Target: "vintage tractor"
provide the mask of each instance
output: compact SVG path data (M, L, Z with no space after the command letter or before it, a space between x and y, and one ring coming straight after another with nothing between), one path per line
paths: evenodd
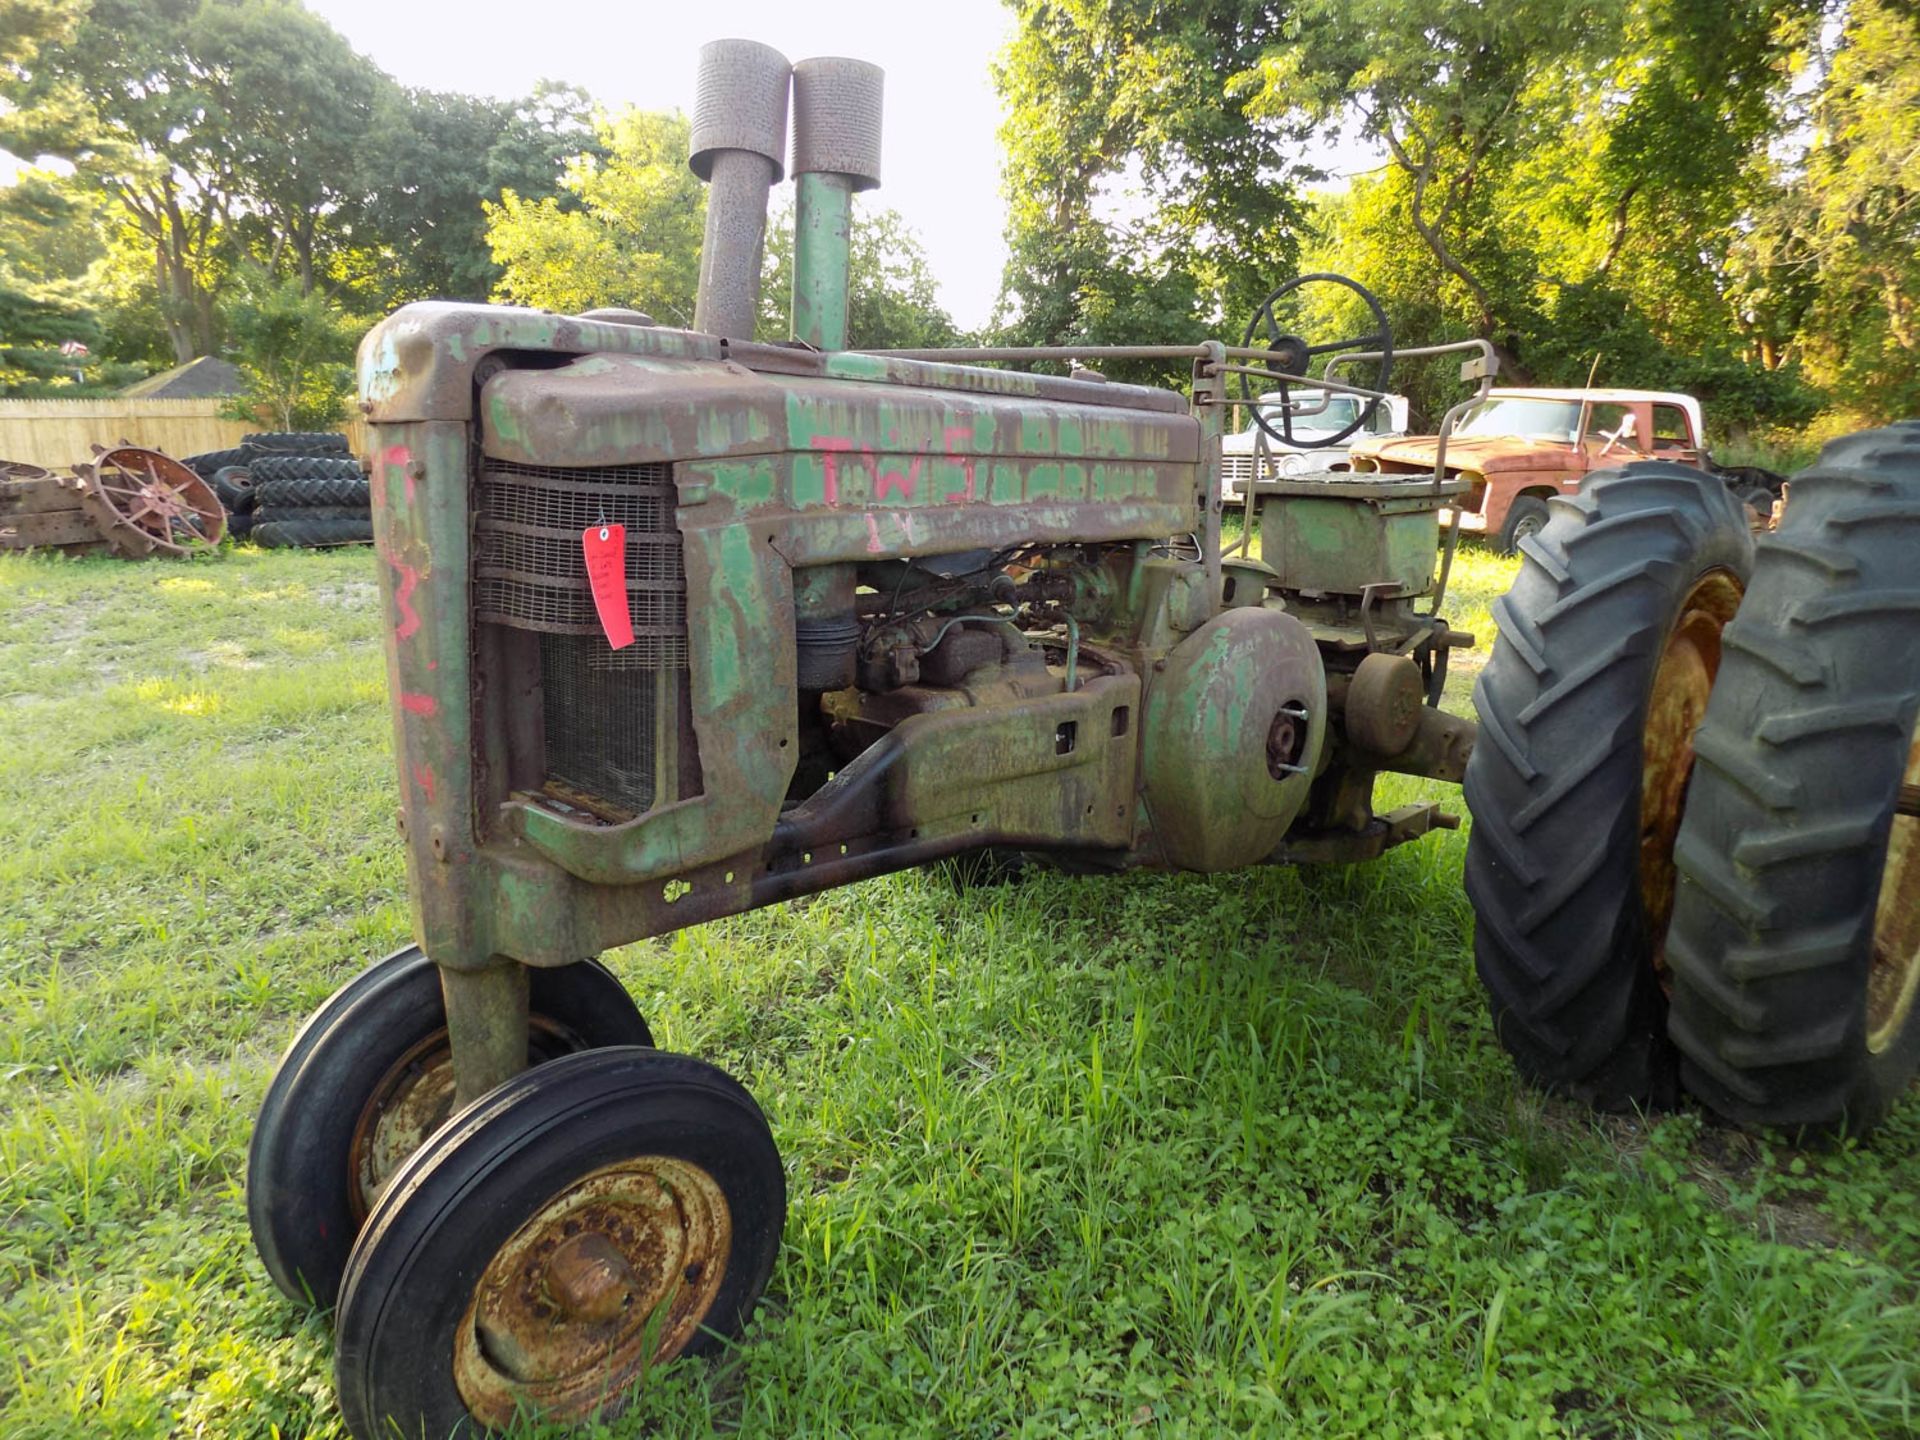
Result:
M1395 351L1388 330L1317 345L1274 328L1271 302L1240 345L876 355L845 350L850 196L878 181L881 74L856 60L789 61L750 41L706 47L690 164L711 186L696 326L671 330L629 310L569 316L447 303L404 308L362 345L396 753L418 942L349 982L303 1026L270 1086L249 1156L249 1221L270 1275L286 1293L336 1307L339 1404L355 1436L484 1430L527 1410L567 1418L618 1405L651 1366L739 1333L770 1276L786 1210L783 1171L768 1124L745 1089L710 1063L662 1052L599 953L641 938L930 861L999 847L1109 871L1361 860L1455 820L1430 802L1375 814L1374 779L1383 770L1456 781L1474 765L1480 801L1501 813L1473 848L1502 1032L1537 1077L1630 1099L1650 1090L1664 974L1642 954L1672 896L1668 854L1692 728L1752 555L1745 524L1690 473L1634 467L1565 502L1500 615L1488 741L1437 708L1450 651L1471 642L1440 615L1452 545L1435 520L1459 484L1436 476L1292 477L1253 484L1238 543L1224 544L1218 448L1237 382L1253 396L1305 378L1316 356L1344 358L1384 392ZM752 343L768 189L782 175L790 94L796 203L794 343ZM1191 394L992 365L1133 358L1190 366ZM1752 780L1714 821L1738 826L1741 805L1827 804L1811 782L1771 785L1731 739L1712 757ZM1746 890L1702 863L1714 923L1749 926L1799 898ZM1817 643L1799 643L1760 682L1845 686ZM1818 929L1763 962L1794 985L1843 935ZM1675 945L1670 970L1713 1001L1720 993ZM1845 569L1840 549L1809 547L1799 567ZM1912 697L1873 711L1912 731ZM1559 983L1556 946L1586 967Z

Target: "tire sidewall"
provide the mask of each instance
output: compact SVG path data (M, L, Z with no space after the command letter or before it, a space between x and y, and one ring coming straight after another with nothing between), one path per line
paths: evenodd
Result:
M645 1155L673 1156L707 1169L728 1199L732 1238L728 1267L702 1328L681 1353L697 1355L741 1332L771 1272L784 1223L786 1183L765 1118L744 1091L701 1062L658 1052L619 1050L574 1055L519 1078L474 1107L465 1124L444 1126L408 1163L378 1205L353 1252L339 1310L336 1374L343 1413L355 1435L385 1434L390 1426L437 1435L478 1433L455 1386L451 1363L457 1330L490 1259L542 1204L573 1182L604 1166ZM622 1408L623 1397L610 1393L604 1417Z
M337 991L301 1028L270 1084L250 1143L246 1191L250 1228L269 1274L289 1298L333 1305L356 1231L350 1160L360 1118L382 1080L401 1057L446 1026L438 968L415 946L384 959ZM536 970L530 974L530 1011L556 1023L582 1048L652 1043L649 1030L619 982L596 961Z

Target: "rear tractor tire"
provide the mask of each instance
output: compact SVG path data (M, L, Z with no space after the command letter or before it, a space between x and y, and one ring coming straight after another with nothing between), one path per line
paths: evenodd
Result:
M1863 1132L1885 1117L1920 1067L1920 819L1920 631L1920 421L1834 441L1793 486L1778 533L1762 539L1746 602L1726 635L1726 662L1695 743L1700 759L1678 839L1679 888L1669 948L1675 983L1670 1024L1688 1091L1730 1121L1796 1130Z
M1674 1102L1677 1068L1667 1036L1663 943L1672 906L1674 836L1693 763L1691 741L1719 667L1721 632L1740 605L1754 547L1742 509L1718 479L1679 464L1644 461L1590 476L1576 497L1555 497L1547 528L1520 543L1525 562L1509 593L1492 607L1499 636L1474 692L1481 728L1463 783L1472 816L1465 884L1476 912L1475 954L1497 1035L1527 1080L1607 1109Z

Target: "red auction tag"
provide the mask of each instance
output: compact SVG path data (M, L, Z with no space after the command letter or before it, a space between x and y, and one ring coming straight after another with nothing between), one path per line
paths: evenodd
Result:
M634 639L626 586L625 567L625 532L623 524L589 526L582 534L583 551L592 595L601 624L612 649L617 650L632 644Z

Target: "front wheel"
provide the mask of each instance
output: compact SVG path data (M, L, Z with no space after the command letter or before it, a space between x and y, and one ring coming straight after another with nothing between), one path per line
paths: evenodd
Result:
M1518 553L1522 541L1540 533L1549 521L1551 512L1547 502L1538 496L1522 495L1513 500L1498 539L1498 548L1502 554Z
M417 946L409 946L368 968L330 996L299 1030L267 1088L249 1148L246 1189L249 1224L257 1249L274 1284L291 1299L332 1306L354 1238L396 1169L453 1110L453 1072L438 970ZM648 1027L619 981L596 961L530 971L529 1063L536 1065L586 1048L652 1044Z
M1532 540L1511 591L1492 606L1498 639L1474 692L1481 729L1465 774L1464 794L1473 815L1465 883L1476 913L1475 954L1497 1035L1526 1079L1607 1108L1672 1101L1676 1070L1666 1036L1662 942L1673 902L1673 839L1692 766L1691 739L1720 665L1720 633L1740 604L1754 545L1738 506L1718 479L1670 462L1643 462L1590 476L1576 497L1554 499L1550 523Z
M698 1059L632 1047L580 1053L524 1073L477 1102L462 1124L437 1131L399 1173L352 1251L337 1318L336 1378L342 1415L356 1437L465 1434L506 1426L522 1413L568 1423L616 1413L651 1368L741 1333L771 1273L785 1217L785 1175L767 1123L749 1094L727 1074Z
M1920 1066L1920 689L1920 421L1835 441L1812 469L1795 478L1778 533L1762 540L1747 603L1727 635L1727 661L1696 742L1700 760L1676 851L1681 879L1669 949L1675 978L1671 1025L1688 1089L1720 1114L1740 1123L1859 1132L1883 1119Z

